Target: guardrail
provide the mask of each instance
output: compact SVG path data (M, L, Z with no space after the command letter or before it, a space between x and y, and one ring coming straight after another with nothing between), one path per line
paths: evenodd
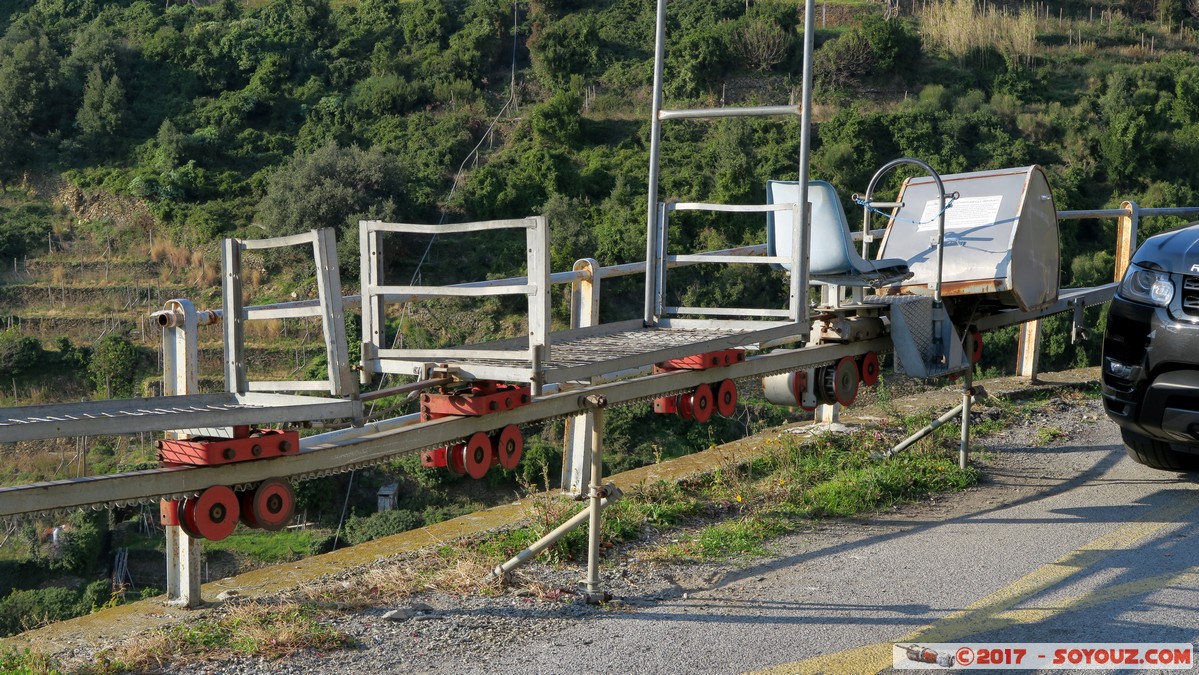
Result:
M583 259L575 263L574 270L550 273L548 280L550 285L572 284L572 313L571 328L598 324L599 281L606 279L646 274L646 265L644 261L600 267L594 259ZM1107 209L1059 211L1057 221L1117 218L1114 282L1121 279L1138 244L1138 235L1141 219L1153 217L1199 217L1199 207L1142 208L1134 202L1124 201L1119 208ZM1031 320L1020 331L1016 371L1020 376L1035 377L1039 360L1041 320ZM697 256L718 258L767 255L766 244L757 244L702 253ZM245 311L268 319L266 310L283 311L320 306L316 299L261 306L246 307ZM524 285L527 281L522 277L462 283L462 288L481 288ZM683 260L668 260L667 265L671 268L700 264L693 256ZM204 318L215 322L222 318L222 310L211 310L203 313ZM348 294L343 300L346 306L361 305L361 296ZM419 294L401 295L392 296L392 301L403 302L418 299ZM869 231L872 238L884 235L884 228ZM862 232L854 232L854 240L861 240Z
M1118 209L1081 210L1061 211L1057 213L1057 221L1112 218L1117 218L1117 236L1115 256L1114 282L1120 282L1138 245L1138 232L1142 218L1167 216L1180 217L1199 216L1199 207L1179 207L1143 208L1131 201L1124 201ZM1017 358L1017 375L1034 379L1038 373L1042 325L1038 318L1023 324L1019 334Z

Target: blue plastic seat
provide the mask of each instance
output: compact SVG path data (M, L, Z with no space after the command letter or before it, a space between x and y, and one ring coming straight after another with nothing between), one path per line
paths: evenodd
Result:
M883 286L911 277L907 261L900 259L867 260L862 258L855 248L843 207L832 185L824 181L810 181L808 195L811 206L811 236L809 277L812 281L847 286ZM795 223L791 212L768 212L767 250L770 256L790 254ZM798 181L772 181L767 184L767 202L771 204L798 203L800 199ZM783 264L783 268L789 270L791 264Z

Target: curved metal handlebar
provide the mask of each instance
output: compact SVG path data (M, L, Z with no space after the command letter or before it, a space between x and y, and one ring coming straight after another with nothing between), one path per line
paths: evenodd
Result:
M868 205L880 180L885 174L893 169L903 165L913 165L922 169L934 179L938 188L940 202L938 216L937 263L937 272L933 288L934 300L938 303L942 301L941 292L944 246L945 222L945 209L947 196L941 176L926 162L912 158L901 158L890 161L880 168L873 176L864 195L864 200ZM864 233L869 231L869 210L864 205Z

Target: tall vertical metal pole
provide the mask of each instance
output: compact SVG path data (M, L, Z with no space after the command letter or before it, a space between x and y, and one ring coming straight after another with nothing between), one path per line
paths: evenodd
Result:
M586 600L590 603L602 602L608 595L600 590L599 562L601 531L602 499L604 495L602 484L602 432L604 420L604 408L600 406L588 411L592 417L592 440L591 444L592 460L590 490L588 548L588 570L585 585Z
M648 187L647 222L646 285L645 293L644 322L647 327L655 324L659 251L657 249L658 238L655 234L657 215L661 125L660 113L662 102L666 10L666 0L657 0L655 49L651 114L651 130Z
M793 241L799 241L797 256L792 265L790 294L799 303L793 310L796 323L806 324L808 320L808 286L810 251L811 211L809 200L813 73L813 59L815 28L815 0L805 0L803 70L801 100L801 127L799 173L800 206L797 219L798 231L793 233Z
M959 459L959 467L963 470L967 468L969 452L971 411L971 404L973 396L972 386L973 364L965 372L963 379L963 388L961 412L961 429ZM982 339L980 336L971 339Z

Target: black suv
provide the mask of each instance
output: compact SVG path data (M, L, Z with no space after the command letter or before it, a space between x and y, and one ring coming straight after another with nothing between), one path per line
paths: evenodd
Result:
M1137 250L1111 304L1103 342L1102 388L1105 411L1120 427L1128 455L1137 462L1160 470L1199 471L1199 224L1151 237Z

